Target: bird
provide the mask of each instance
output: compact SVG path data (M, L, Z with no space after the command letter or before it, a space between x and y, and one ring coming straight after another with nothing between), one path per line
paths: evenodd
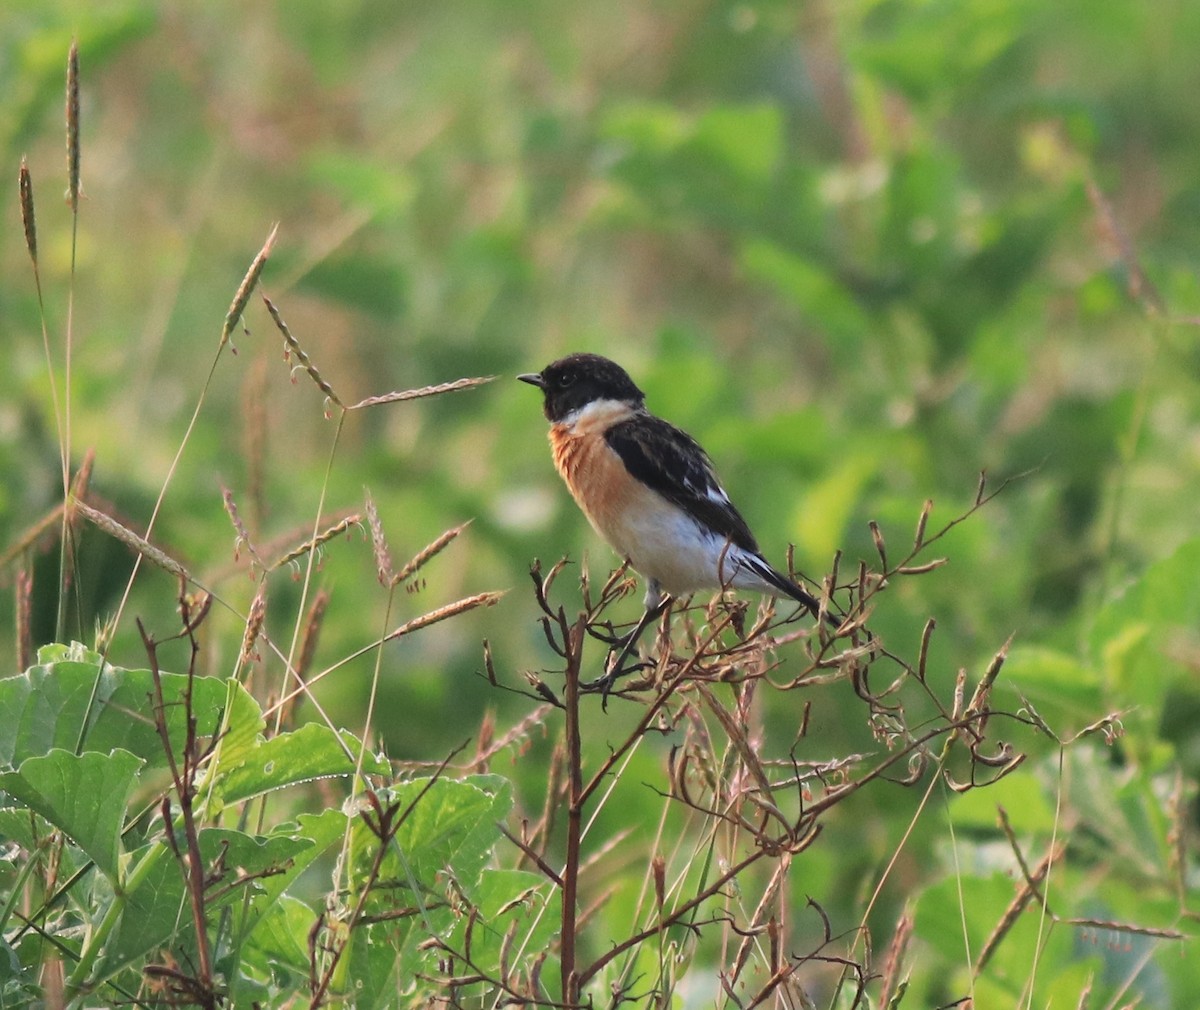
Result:
M821 602L766 561L749 526L724 489L705 450L692 436L646 409L645 395L622 366L598 354L576 353L551 362L539 372L517 375L519 380L541 389L554 464L575 500L597 533L646 580L643 618L628 638L634 640L673 598L706 589L745 589L795 601L819 618ZM628 639L609 676L614 676L633 647Z

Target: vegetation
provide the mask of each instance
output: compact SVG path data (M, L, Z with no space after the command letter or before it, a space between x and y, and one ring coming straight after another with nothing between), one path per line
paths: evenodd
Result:
M1107 5L869 0L842 3L325 5L74 5L47 1L0 13L0 154L12 183L0 245L0 302L9 364L0 374L0 589L13 616L0 633L0 1006L1178 1007L1200 1005L1200 970L1194 966L1200 628L1197 162L1200 9L1181 0ZM595 540L552 472L537 395L510 379L572 349L603 351L629 368L656 410L703 441L772 560L808 574L835 619L820 625L782 605L734 594L679 602L646 646L646 665L608 690L598 684L611 639L639 616L638 580ZM60 150L65 65L67 159Z

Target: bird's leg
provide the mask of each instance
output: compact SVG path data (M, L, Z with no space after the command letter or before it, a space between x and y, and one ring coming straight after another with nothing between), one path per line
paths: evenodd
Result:
M614 650L619 644L620 650L612 660L613 652L610 651L610 660L606 665L606 674L585 686L594 690L601 689L605 706L610 690L617 679L627 672L624 668L642 634L670 605L672 597L663 593L657 583L652 582L648 588L645 601L645 609L640 619L630 633L614 642Z

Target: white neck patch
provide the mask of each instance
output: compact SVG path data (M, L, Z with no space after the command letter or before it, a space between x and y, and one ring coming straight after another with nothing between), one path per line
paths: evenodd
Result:
M627 420L638 412L638 408L629 401L609 399L598 399L590 402L572 411L554 425L566 429L577 436L592 433L602 433L614 424Z

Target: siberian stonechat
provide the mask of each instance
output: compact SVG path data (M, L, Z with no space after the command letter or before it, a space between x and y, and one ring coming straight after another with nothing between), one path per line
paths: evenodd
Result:
M601 356L579 353L557 360L538 373L522 374L517 378L542 389L554 464L594 529L647 580L646 613L630 638L634 639L668 602L662 595L679 596L703 589L748 589L795 600L817 616L820 601L766 562L748 525L721 486L708 456L692 436L646 410L644 394L621 366ZM616 674L632 643L628 642L610 677Z

